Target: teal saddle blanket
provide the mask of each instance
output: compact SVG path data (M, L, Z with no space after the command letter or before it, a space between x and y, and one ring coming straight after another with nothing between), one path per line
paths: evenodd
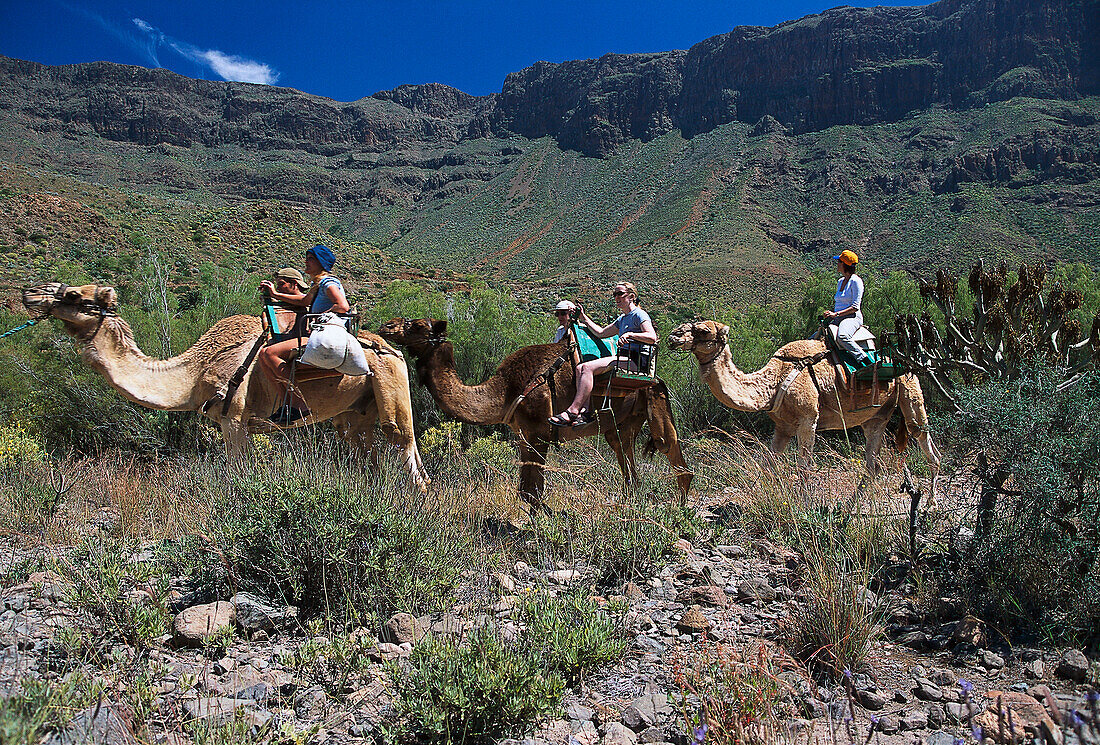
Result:
M868 361L865 365L857 366L847 352L838 352L838 357L849 375L854 377L857 381L870 383L876 379L881 382L890 381L908 372L902 365L896 363L877 350L866 350Z
M618 336L601 339L591 334L588 329L579 325L574 325L573 329L578 343L579 353L581 361L588 361L605 357L615 356L617 347Z

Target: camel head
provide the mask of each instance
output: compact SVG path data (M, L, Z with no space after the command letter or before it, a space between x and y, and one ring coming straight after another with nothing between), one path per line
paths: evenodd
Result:
M447 321L434 319L416 319L394 318L381 325L378 334L390 342L408 347L415 355L418 349L424 349L441 341L446 335Z
M728 340L729 327L716 321L708 320L701 320L680 324L668 334L667 344L671 350L678 351L709 353L725 346Z
M32 316L38 318L53 317L61 320L67 332L79 339L90 339L96 333L105 317L115 315L118 307L117 293L112 287L100 285L88 285L72 287L60 282L51 282L24 289L22 302Z

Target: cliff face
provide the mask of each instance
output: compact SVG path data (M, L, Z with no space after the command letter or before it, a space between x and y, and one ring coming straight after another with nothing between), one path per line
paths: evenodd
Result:
M625 138L647 139L678 127L688 138L732 121L755 122L767 114L798 133L841 124L870 124L899 119L912 110L935 104L963 106L1020 96L1071 98L1099 93L1097 39L1100 34L1100 5L1093 0L943 0L930 6L910 8L838 8L772 28L742 27L699 43L685 53L617 56L554 65L543 62L508 76L494 113L500 128L530 136L553 135L564 145L592 155L603 155Z

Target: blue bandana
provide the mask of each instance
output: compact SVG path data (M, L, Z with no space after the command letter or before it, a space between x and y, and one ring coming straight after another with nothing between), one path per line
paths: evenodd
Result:
M307 255L312 254L318 261L325 271L329 271L334 265L336 261L336 257L332 250L325 246L320 244L311 248L307 251Z

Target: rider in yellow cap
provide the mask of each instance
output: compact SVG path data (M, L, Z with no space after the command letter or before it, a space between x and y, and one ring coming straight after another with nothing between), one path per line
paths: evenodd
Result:
M837 270L840 275L837 291L834 296L834 308L832 312L826 311L823 315L827 322L838 326L836 337L838 344L852 355L857 365L867 364L868 360L866 353L853 340L853 336L863 324L863 318L860 307L864 289L863 280L855 273L859 258L852 250L845 250L833 258L837 263Z

